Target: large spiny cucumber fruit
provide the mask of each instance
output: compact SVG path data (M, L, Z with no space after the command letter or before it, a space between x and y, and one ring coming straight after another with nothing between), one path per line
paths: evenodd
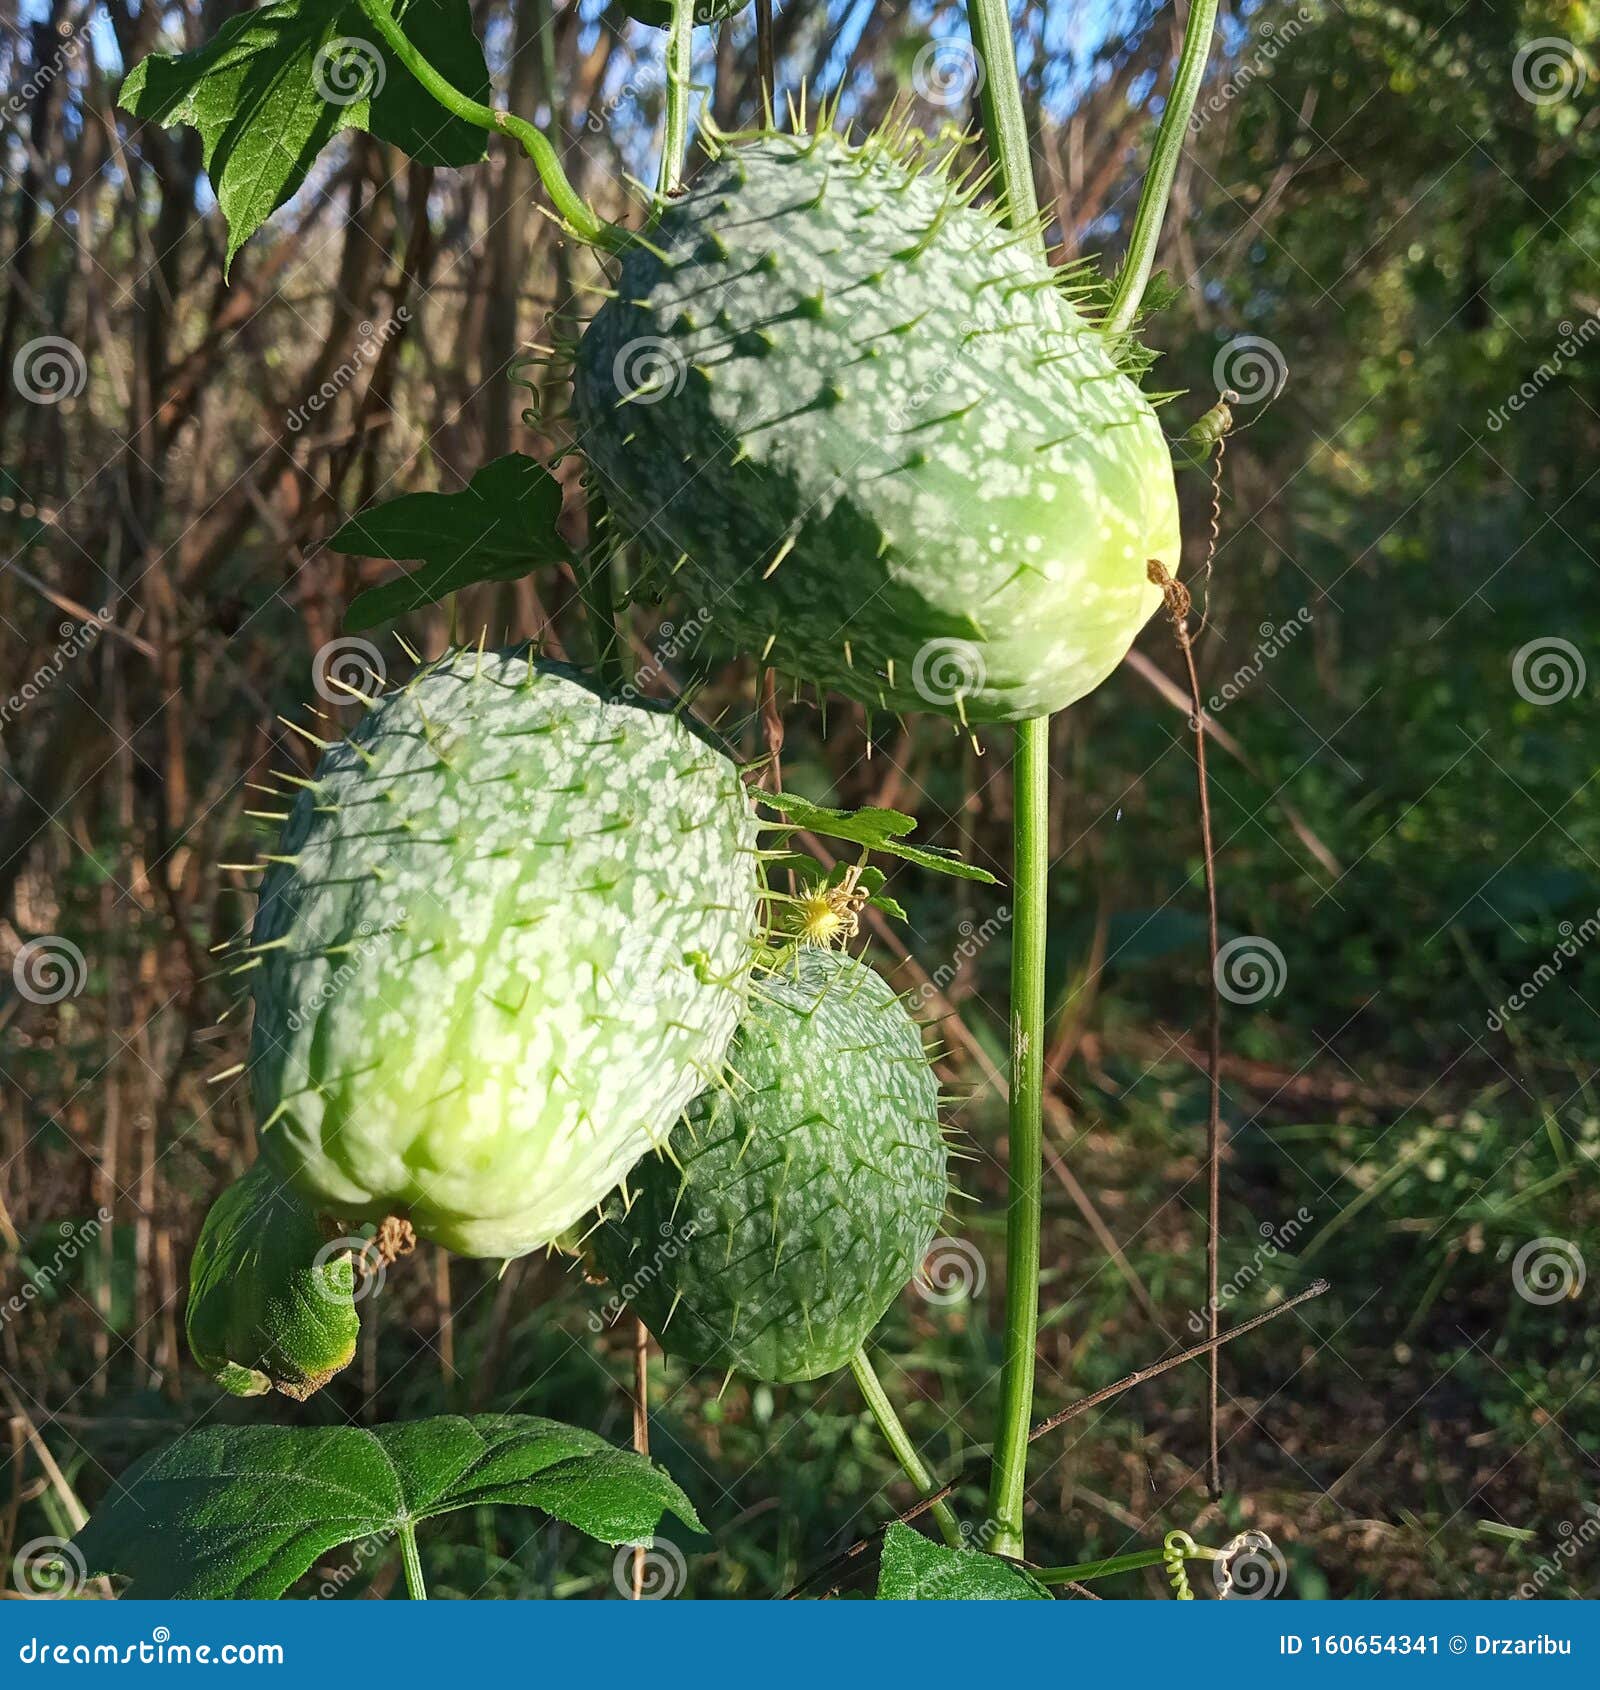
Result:
M735 646L872 706L934 710L963 720L1013 720L1064 707L1094 688L1120 661L1161 597L1147 575L1152 558L1177 574L1179 535L1173 466L1150 402L1118 365L1107 337L1076 310L1053 273L962 189L881 141L856 151L832 134L765 136L725 149L624 260L616 291L587 328L574 361L574 400L582 441L614 512Z
M948 1156L938 1120L936 1084L916 1024L879 974L842 953L804 948L792 964L761 981L729 1051L730 1080L698 1097L672 1135L665 1154L645 1159L627 1181L631 1205L615 1196L591 1244L600 1266L669 1353L771 1382L808 1380L843 1366L917 1270L945 1211Z
M249 1071L266 1153L318 1209L351 1221L403 1215L420 1236L467 1255L510 1258L547 1243L605 1196L718 1072L746 992L757 898L756 827L734 764L671 712L609 700L581 676L518 651L455 651L373 706L347 741L330 747L296 801L264 884L253 947L256 1010Z
M353 1359L359 1334L352 1251L341 1249L276 1169L261 1159L219 1195L206 1215L191 1263L185 1332L196 1361L221 1388L237 1396L255 1396L274 1388L300 1401L310 1396Z

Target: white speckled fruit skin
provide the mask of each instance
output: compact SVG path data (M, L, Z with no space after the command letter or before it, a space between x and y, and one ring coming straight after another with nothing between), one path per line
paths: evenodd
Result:
M729 148L667 211L645 247L626 255L617 288L581 341L573 376L580 440L614 509L727 641L803 678L888 710L931 710L965 720L1016 720L1067 707L1113 671L1161 599L1146 572L1152 558L1177 575L1180 541L1173 463L1150 403L1038 260L986 210L959 205L950 186L883 151L857 152L827 136L773 136Z
M320 1210L353 1221L404 1213L420 1235L467 1255L510 1258L545 1244L599 1202L717 1072L743 1003L756 915L756 828L735 766L670 713L605 700L570 671L532 661L525 651L453 653L372 708L349 740L329 750L293 810L263 892L253 940L261 950L249 1071L266 1153Z

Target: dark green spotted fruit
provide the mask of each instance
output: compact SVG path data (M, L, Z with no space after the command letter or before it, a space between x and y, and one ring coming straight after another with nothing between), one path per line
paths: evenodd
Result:
M215 1383L236 1396L255 1396L274 1388L299 1400L311 1395L353 1359L359 1333L352 1250L343 1250L277 1171L260 1159L217 1198L206 1216L191 1263L186 1327L190 1350Z
M1030 249L959 187L882 140L855 150L830 132L809 136L766 135L725 148L624 261L615 293L589 325L575 356L574 397L581 438L613 509L729 641L792 673L876 706L934 710L964 720L1013 720L1064 707L1095 687L1117 665L1161 598L1146 572L1152 558L1177 574L1179 535L1173 466L1151 403L1118 365L1116 349Z
M666 1153L643 1161L629 1179L630 1205L615 1197L591 1244L599 1264L670 1354L773 1382L810 1379L844 1366L919 1266L945 1209L948 1158L938 1119L936 1083L915 1022L879 974L843 953L803 948L795 959L761 981L729 1051L730 1081L699 1096L672 1134Z
M256 1005L249 1071L266 1154L316 1208L352 1222L399 1215L422 1237L473 1256L513 1257L549 1242L601 1199L652 1145L663 1142L686 1103L717 1076L745 995L757 915L756 827L735 765L674 714L612 699L574 672L518 651L455 651L376 703L346 742L330 746L296 800L263 886L250 962Z

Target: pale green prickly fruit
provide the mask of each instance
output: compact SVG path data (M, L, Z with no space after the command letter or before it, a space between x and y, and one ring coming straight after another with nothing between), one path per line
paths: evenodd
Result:
M1146 571L1152 558L1177 575L1180 538L1173 466L1151 404L1118 364L1118 347L1079 312L1031 247L946 181L880 143L856 151L834 135L764 137L727 148L624 259L615 292L589 325L575 357L574 397L580 437L609 502L690 600L709 608L715 633L782 669L875 706L939 712L963 720L1015 720L1061 709L1101 683L1161 600Z
M545 1244L601 1200L717 1073L744 997L756 912L756 827L735 766L673 713L610 699L571 670L535 661L527 650L452 653L371 708L348 741L330 748L295 804L263 889L250 962L257 1006L249 1069L266 1154L318 1208L351 1220L405 1216L420 1236L472 1256L511 1257Z
M937 1115L937 1087L915 1023L880 975L842 953L803 948L792 962L761 980L729 1052L730 1080L696 1098L662 1155L645 1159L629 1178L630 1205L615 1197L591 1242L597 1262L670 1354L773 1382L810 1379L843 1366L917 1270L945 1211L948 1157Z
M359 1333L352 1251L337 1249L314 1213L292 1191L281 1174L260 1159L218 1197L206 1215L191 1263L186 1329L190 1350L213 1381L234 1395L255 1396L274 1388L300 1401L310 1396L353 1359Z

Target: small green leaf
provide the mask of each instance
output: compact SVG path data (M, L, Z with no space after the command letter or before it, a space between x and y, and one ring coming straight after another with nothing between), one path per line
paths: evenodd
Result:
M642 1456L616 1448L590 1432L538 1417L513 1415L443 1416L367 1429L355 1427L206 1426L159 1450L133 1470L73 1540L92 1573L132 1577L126 1595L137 1598L276 1598L330 1549L351 1541L394 1536L402 1526L485 1503L535 1507L609 1544L649 1538L667 1510L696 1532L704 1529L680 1487Z
M118 101L129 114L167 126L190 125L201 132L207 172L229 227L227 262L266 219L298 190L322 147L345 128L361 129L398 146L420 163L457 166L485 157L486 133L446 112L385 49L358 5L346 0L271 0L232 17L212 39L188 54L152 54L133 67L123 84ZM463 94L486 99L490 77L473 29L468 0L395 0L394 16L418 48Z
M878 1600L1052 1600L1050 1592L1024 1569L975 1550L954 1551L935 1543L900 1522L890 1524L884 1542L877 1595Z
M941 849L906 844L903 837L915 830L915 819L893 809L870 807L849 811L818 805L794 794L754 792L753 797L765 808L781 815L789 827L855 843L869 850L892 855L926 869L985 884L999 884L994 874Z
M481 581L518 580L536 566L563 560L569 552L557 529L562 500L560 485L535 459L512 452L480 468L465 490L455 493L413 493L379 504L344 524L327 543L332 550L394 560L421 559L419 568L358 594L346 614L346 627L357 631L439 600L450 592Z

